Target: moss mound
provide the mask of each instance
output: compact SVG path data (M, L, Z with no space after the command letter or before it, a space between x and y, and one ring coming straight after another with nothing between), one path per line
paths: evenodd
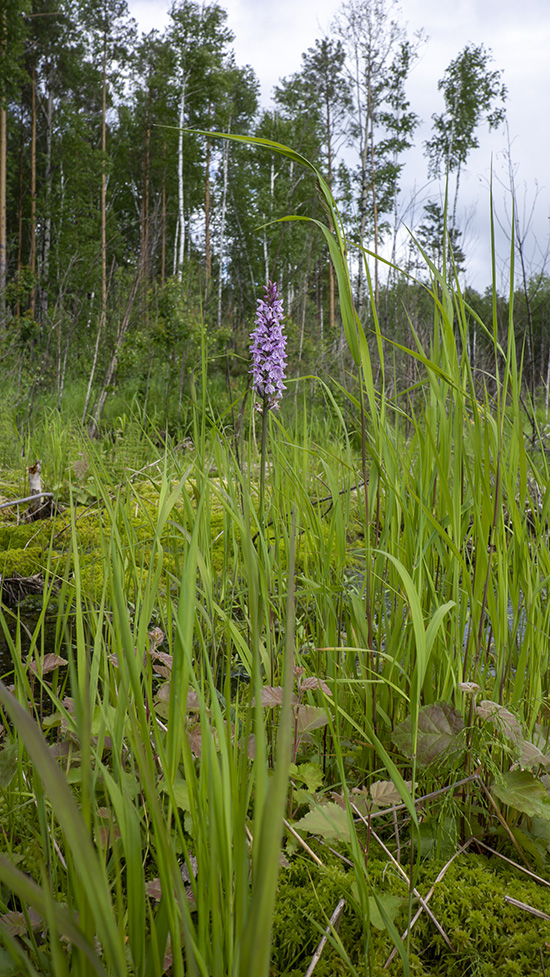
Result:
M424 911L412 929L409 957L410 971L417 977L464 977L469 974L504 977L524 977L542 973L541 956L546 968L550 969L550 923L531 914L506 901L507 896L545 913L550 911L550 891L500 860L467 853L454 861L437 887L428 905L445 931L454 949L453 954ZM403 971L398 956L387 970L384 965L393 948L391 937L384 929L377 928L375 903L371 901L372 917L370 926L361 918L353 890L351 873L341 864L331 864L323 871L297 855L289 867L282 870L274 919L272 977L303 977L328 921L341 897L347 899L338 932L344 950L359 977L375 977ZM400 906L393 921L401 934L407 926L407 892L405 884L388 862L368 860L369 878L378 896L394 896L394 906ZM352 973L341 954L328 942L315 969L316 977L330 977ZM425 896L444 864L428 860L422 864L417 889ZM418 906L414 899L413 914Z

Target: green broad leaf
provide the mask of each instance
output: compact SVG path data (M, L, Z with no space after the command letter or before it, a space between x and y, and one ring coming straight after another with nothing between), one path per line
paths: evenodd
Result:
M178 807L184 811L191 811L187 782L182 777L176 777L172 785L171 793L172 793ZM170 789L165 779L159 785L159 790L164 793L169 793Z
M15 741L0 751L0 788L7 788L16 772L17 768L17 743Z
M538 871L542 871L544 865L545 855L545 846L529 832L521 829L515 825L510 827L514 839L521 850L532 860Z
M302 806L311 806L312 800L312 794L305 788L299 788L294 788L292 795L292 801L294 809L296 809Z
M368 900L369 906L369 916L371 925L380 931L386 930L387 926L381 911L381 906L386 915L392 922L407 901L401 897L386 893L369 896Z
M116 709L112 706L108 704L102 704L94 709L91 726L91 732L93 736L98 736L107 730L106 721L110 728L115 728L117 713Z
M395 784L391 781L375 781L370 786L370 794L372 802L374 808L379 809L401 804L402 800L401 796ZM405 781L406 790L412 791L412 781Z
M328 724L328 716L324 709L312 706L300 705L294 707L294 720L296 724L296 731L299 736L303 735L317 728L320 728Z
M498 703L491 700L483 700L476 704L475 712L481 719L489 722L501 733L514 743L518 745L523 738L521 727L516 716L507 709Z
M294 828L299 831L303 831L320 836L326 839L335 839L350 842L350 828L347 813L340 805L334 802L330 802L313 809L301 819L294 823Z
M60 725L62 721L62 717L61 713L57 712L53 712L51 715L43 717L41 724L43 730L48 730Z
M531 769L540 765L547 768L550 767L550 755L543 753L536 744L526 739L521 739L519 743L519 762L521 767Z
M550 845L550 823L546 820L535 816L532 819L530 825L530 834L542 843L548 848Z
M21 972L19 965L15 963L8 951L0 947L0 977L17 977Z
M543 785L530 771L508 771L499 780L494 782L490 789L492 794L504 804L526 814L530 817L539 817L545 820L550 820L550 797Z
M310 792L314 793L322 786L324 778L322 770L318 764L312 762L308 762L297 765L291 763L290 770L290 775L291 779L304 783Z
M420 708L418 716L417 751L417 759L420 765L428 765L437 757L456 744L457 738L464 728L462 717L451 705L445 702L440 702ZM412 757L413 747L413 738L412 719L408 716L393 732L393 741L397 748L407 757Z

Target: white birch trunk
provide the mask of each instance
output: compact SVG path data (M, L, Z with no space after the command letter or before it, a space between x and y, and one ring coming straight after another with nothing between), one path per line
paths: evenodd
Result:
M218 285L217 310L217 321L218 329L221 329L222 305L223 274L225 239L225 222L227 201L229 146L229 141L225 140L223 148L223 186L221 206L220 239L219 262ZM230 132L230 123L226 131Z
M179 245L178 252L177 267L176 271L181 277L184 261L185 235L184 212L184 193L183 170L183 129L185 117L185 97L186 79L184 75L182 79L182 87L180 103L179 122L178 153L178 207Z

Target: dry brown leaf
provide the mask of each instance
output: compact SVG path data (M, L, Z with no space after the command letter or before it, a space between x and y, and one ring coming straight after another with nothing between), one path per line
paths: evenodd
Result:
M154 674L160 677L164 678L168 680L171 678L171 669L165 666L161 665L153 665L153 670Z
M34 674L42 676L49 673L61 666L69 664L67 660L53 653L46 654L43 660L38 662L34 659L28 662L29 670L33 672Z
M190 750L196 756L200 759L202 748L202 736L200 724L197 724L186 731L187 738Z
M186 862L184 862L180 869L182 880L186 883L191 883L191 876L189 873L189 869ZM192 855L189 857L189 861L192 875L193 879L197 877L197 872L198 864L196 856Z
M260 700L262 705L268 708L272 708L281 705L283 700L283 686L276 687L266 686L261 689ZM255 706L255 696L250 705Z
M162 889L160 880L161 879L157 878L150 881L145 884L145 890L148 896L155 901L159 902L162 897Z
M18 911L12 910L0 916L0 920L7 931L13 936L20 936L27 933L27 925L24 914ZM42 916L36 910L31 907L27 907L28 914L32 929L35 931L42 929L43 924Z
M149 649L150 653L153 653L159 645L163 643L165 635L163 631L159 627L155 627L148 632L149 642Z
M403 803L402 798L392 781L376 781L370 785L370 795L374 806L379 808L390 807ZM412 781L408 781L404 784L409 792L412 790Z
M300 681L299 686L300 691L315 689L320 689L327 695L332 696L332 692L325 681L315 676L312 676Z
M173 656L167 653L161 652L151 652L151 657L155 662L161 662L170 672L173 667ZM155 665L153 666L156 671L159 666Z

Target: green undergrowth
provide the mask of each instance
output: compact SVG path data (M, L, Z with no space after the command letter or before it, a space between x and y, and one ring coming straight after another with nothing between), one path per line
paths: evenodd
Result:
M426 912L422 912L412 930L409 955L410 973L416 977L463 977L470 974L505 977L523 977L542 973L541 956L546 967L550 966L550 923L506 901L506 895L543 913L548 913L549 891L501 860L476 854L463 854L455 859L436 886L428 906L452 943L452 954ZM401 934L407 927L408 888L391 863L382 859L373 844L367 860L367 870L372 887L370 937L365 945L361 915L357 907L353 873L334 858L322 870L305 857L297 856L282 870L275 913L272 977L303 977L339 900L346 901L337 934L345 953L328 942L315 969L317 977L356 974L360 977L376 977L400 973L399 959L384 968L394 946L376 907L376 896L382 901ZM430 858L421 864L416 887L424 898L446 863ZM418 900L413 900L413 913L418 907Z
M181 482L175 475L167 481L168 488L174 490L181 485L181 497L175 500L169 524L158 533L157 521L159 500L162 489L162 478L159 474L146 480L134 481L110 493L111 509L102 504L78 504L78 497L97 491L94 484L78 490L71 506L70 497L63 495L60 511L51 518L28 523L18 523L15 508L8 507L0 511L0 572L3 577L30 576L47 571L56 577L69 579L74 570L73 547L77 547L80 555L82 592L93 599L102 595L105 581L103 540L111 535L115 521L125 552L134 554L146 566L154 542L160 541L163 548L163 572L166 576L164 587L170 587L170 577L177 578L179 568L178 555L187 536L199 495L197 479L191 474ZM306 573L317 563L320 551L327 555L328 564L339 570L344 565L355 566L361 560L355 555L362 532L357 503L349 507L346 515L345 546L334 547L333 501L330 497L323 500L309 526L298 533L296 559L299 569ZM208 537L202 541L212 573L222 574L229 564L236 564L240 545L240 530L232 525L227 516L227 486L215 474L209 478ZM287 545L284 539L277 539L277 529L268 525L269 542L282 570L287 567ZM128 600L133 601L136 595L129 580ZM249 533L254 537L258 528L252 522Z

